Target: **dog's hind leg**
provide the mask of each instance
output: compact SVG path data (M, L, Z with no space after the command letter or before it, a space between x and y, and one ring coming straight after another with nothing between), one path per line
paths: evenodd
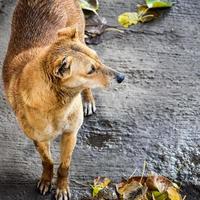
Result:
M51 185L53 176L53 161L51 157L50 146L50 142L38 142L34 141L36 148L40 155L42 160L43 170L41 178L37 185L38 191L39 189L40 194L44 195L48 193L51 189Z
M92 115L94 112L95 114L96 108L95 102L91 89L85 89L85 91L84 89L82 93L83 103L84 115L87 116Z
M61 162L57 172L57 188L55 198L57 200L61 200L59 199L65 200L69 200L71 197L69 189L69 169L71 161L72 154L75 146L76 144L76 133L64 132L66 133L63 133L61 141L61 150L60 155Z

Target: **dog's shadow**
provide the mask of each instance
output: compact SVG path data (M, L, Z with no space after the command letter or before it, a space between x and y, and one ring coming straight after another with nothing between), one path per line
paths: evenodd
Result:
M23 177L16 169L16 171L11 169L7 169L3 171L4 176L2 180L1 178L0 185L0 200L46 200L53 200L53 197L54 191L53 191L48 194L44 196L40 195L38 192L36 187L37 183L38 180L30 180L29 177L25 178L23 174ZM23 178L23 182L22 180Z
M183 197L184 195L186 196L186 200L199 200L200 198L200 185L196 185L189 183L182 183L181 189L182 191Z

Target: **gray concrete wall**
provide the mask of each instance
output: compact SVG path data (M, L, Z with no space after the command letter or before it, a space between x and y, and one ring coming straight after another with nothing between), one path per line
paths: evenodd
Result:
M140 176L144 161L148 162L148 169L169 177L182 183L184 191L188 194L188 200L200 200L200 194L200 89L200 0L177 0L175 6L170 10L165 12L161 18L153 22L143 25L139 25L131 28L124 34L106 33L103 43L93 47L103 59L106 64L126 74L126 81L121 86L115 85L111 89L104 91L96 90L97 113L86 119L79 133L77 145L73 157L71 172L73 199L80 199L86 189L75 182L78 181L84 183L91 180L98 175L105 175L117 181L123 176L129 176L137 168L136 174ZM34 188L41 171L41 163L38 155L31 141L26 138L19 128L12 112L6 102L2 89L2 81L1 79L0 102L0 200L23 200L50 199L50 196L42 197L37 194ZM14 0L5 1L0 13L0 66L1 68L9 37L11 15L15 4ZM106 1L101 0L101 15L105 16L110 24L116 24L118 14L135 9L137 2L130 0L125 1L119 0ZM59 156L59 137L52 144L52 150L55 160L56 166L58 166Z

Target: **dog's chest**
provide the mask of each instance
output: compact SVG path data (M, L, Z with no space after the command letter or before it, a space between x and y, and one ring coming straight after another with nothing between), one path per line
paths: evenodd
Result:
M64 132L68 132L71 128L71 123L68 111L64 113L58 113L60 114L55 113L53 116L51 115L44 118L39 123L35 124L35 127L34 136L37 141L50 140L63 133Z
M36 131L37 136L37 140L49 140L55 138L56 136L61 134L65 132L68 133L69 133L73 132L76 128L81 126L83 119L83 113L79 112L82 111L82 107L81 98L79 101L79 98L77 102L76 100L73 104L72 103L69 107L54 111L51 113L50 113L44 118L40 122L40 130Z
M57 117L53 117L51 120L47 120L47 123L45 128L43 132L49 135L55 136L61 134L65 131L69 131L70 130L70 126L71 122L69 118L69 114L67 112L62 114L64 115L62 116L60 116L56 118Z

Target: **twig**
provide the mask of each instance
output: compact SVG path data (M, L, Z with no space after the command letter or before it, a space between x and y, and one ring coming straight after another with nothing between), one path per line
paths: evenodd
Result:
M131 175L130 174L129 179L132 178L135 173L136 173L137 169L135 169Z
M139 183L141 184L142 180L143 179L146 167L147 164L146 161L144 161L142 175Z
M155 198L153 194L152 195L153 200L155 200Z
M187 196L185 195L183 198L183 200L185 200Z
M114 31L122 33L124 33L124 30L121 30L117 28L113 27L109 27L104 30L106 31Z

